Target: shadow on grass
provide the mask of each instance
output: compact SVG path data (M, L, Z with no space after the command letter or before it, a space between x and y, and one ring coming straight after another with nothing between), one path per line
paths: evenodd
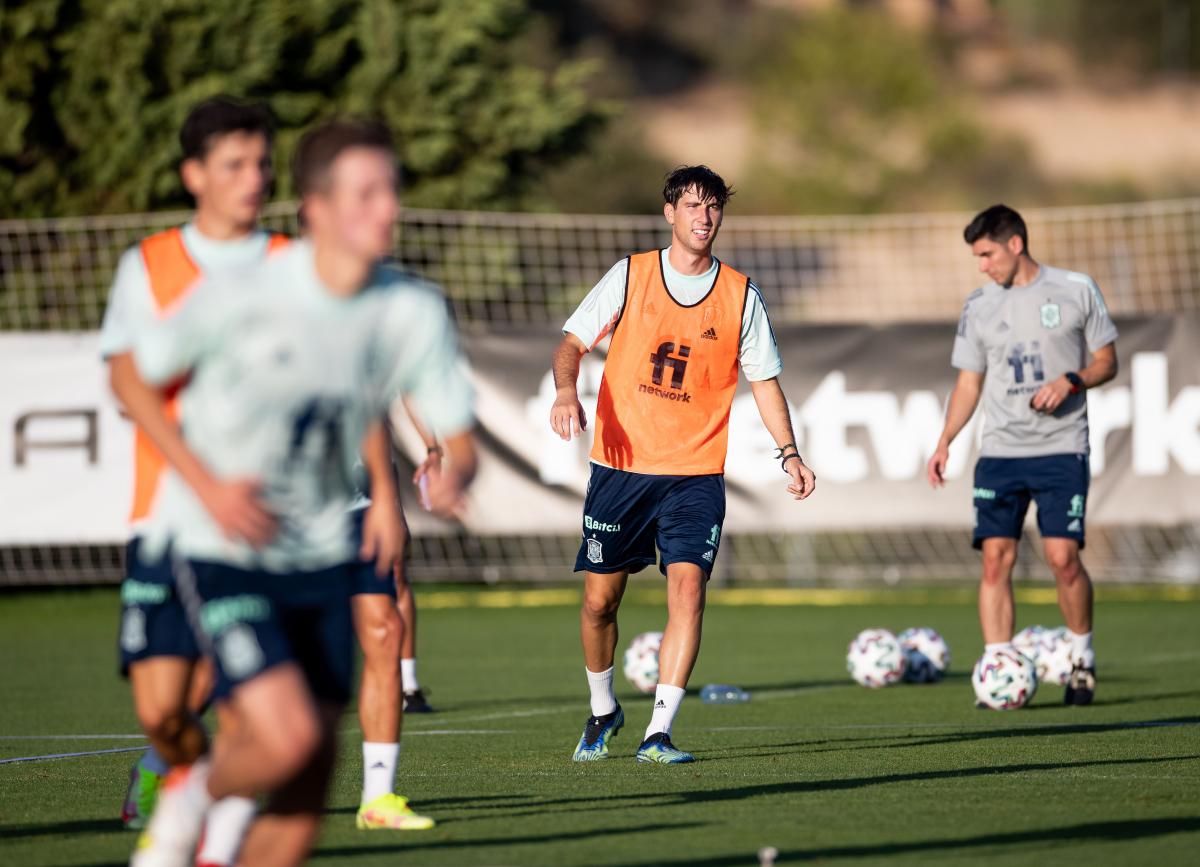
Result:
M438 702L435 694L427 693L437 712L430 715L420 715L419 718L436 720L440 715L484 708L490 711L505 712L515 708L534 706L579 706L584 717L588 712L587 693L583 691L564 694L533 696L511 696L500 699L492 698L461 700L443 704ZM835 679L758 683L738 683L742 688L752 693L758 692L769 693L854 685L848 676ZM651 700L653 693L642 694L634 693L622 683L617 683L618 699L627 704L643 699ZM687 696L697 697L702 687L693 685L686 689ZM969 678L969 673L950 673L947 679Z
M1158 757L993 765L966 768L880 775L876 776L818 780L800 780L733 787L670 792L630 793L603 796L521 801L520 795L510 799L511 810L480 804L471 808L487 818L503 817L509 819L558 813L589 812L627 809L632 806L663 807L734 802L749 798L856 790L882 785L941 780L952 780L1097 767L1152 764L1200 759L1200 754ZM463 816L459 821L470 821L473 816Z
M1106 723L1090 723L1020 726L1010 728L976 729L931 737L919 734L897 735L889 737L844 739L848 741L877 740L879 744L850 747L830 747L806 751L815 753L842 751L846 749L864 750L904 748L966 743L997 739L1092 734L1166 727L1200 725L1200 716L1181 716L1145 721L1125 721ZM842 739L831 739L829 743L840 743ZM795 746L804 744L798 741Z
M381 845L361 846L319 847L310 856L309 861L332 859L342 860L358 856L404 852L425 849L449 850L500 846L545 844L561 841L581 841L653 831L661 832L665 828L660 822L636 826L618 826L610 828L587 830L565 830L561 832L503 837L464 839L450 839L436 831L420 837L405 836L403 840ZM672 824L669 829L686 831L706 826L701 822Z
M1113 698L1103 698L1093 699L1091 707L1130 705L1186 698L1195 698L1200 697L1200 690L1181 691L1145 694L1138 694ZM1044 703L1031 705L1024 710L1035 711L1042 711L1066 708L1063 704Z
M45 836L54 836L75 834L113 833L128 834L131 848L137 836L125 830L119 819L107 818L105 819L86 819L31 825L0 826L0 839L15 839Z
M883 857L902 854L931 853L985 847L992 848L1036 843L1067 843L1080 841L1113 842L1133 841L1176 833L1200 831L1200 820L1193 818L1157 818L1151 819L1087 823L1054 828L987 834L961 838L949 838L781 852L776 863L797 863L805 861L826 859ZM657 857L653 862L630 863L627 867L647 867L666 864L688 864L700 867L731 867L753 863L753 853L737 855L667 861Z

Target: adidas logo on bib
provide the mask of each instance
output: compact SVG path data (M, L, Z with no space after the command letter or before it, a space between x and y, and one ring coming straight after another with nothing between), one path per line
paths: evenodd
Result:
M716 334L715 328L711 327L701 334L702 339L709 339L714 340L718 339Z

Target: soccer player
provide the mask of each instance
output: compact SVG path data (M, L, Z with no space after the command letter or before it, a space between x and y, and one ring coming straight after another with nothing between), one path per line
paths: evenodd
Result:
M358 709L363 735L363 787L355 825L361 830L425 830L434 826L434 819L413 812L406 799L394 793L403 713L431 711L415 681L415 602L407 580L403 550L389 574L379 577L371 561L362 561L354 572L351 602L355 629L364 657ZM404 406L428 447L427 458L418 468L413 482L440 470L440 449L406 400ZM361 471L356 473L356 494L352 515L355 531L361 534L365 514L372 501L369 481ZM404 522L402 549L407 549L408 529Z
M470 391L460 368L456 340L441 294L379 261L390 249L397 210L395 153L386 130L371 124L335 120L308 133L299 145L294 169L310 237L256 267L201 283L185 303L135 343L137 373L120 397L171 466L145 546L153 551L169 541L179 590L194 626L215 657L218 694L228 697L240 721L232 737L218 739L214 752L168 780L132 862L137 866L189 864L206 810L228 793L270 794L266 809L246 837L238 864L295 864L303 860L315 836L335 753L335 723L349 694L352 659L350 591L359 559L374 559L381 578L394 566L403 536L383 412L396 394L406 394L424 421L443 435L450 466L430 474L427 494L435 512L454 513L475 468ZM353 465L361 453L375 497L364 517L361 548L352 529ZM158 387L187 375L179 424L171 425L156 405Z
M1089 705L1095 691L1095 656L1092 648L1093 594L1090 578L1079 557L1085 541L1085 509L1090 480L1086 390L1110 381L1117 374L1116 331L1096 282L1088 275L1039 264L1030 255L1026 225L1017 211L999 204L980 212L964 230L964 238L989 282L966 299L950 359L959 374L949 402L944 428L927 468L929 482L936 488L943 485L949 447L983 398L985 417L982 448L974 476L974 547L983 551L979 611L984 641L988 649L1009 645L1014 630L1014 604L1011 580L1024 520L1031 501L1035 502L1045 558L1056 578L1059 604L1072 642L1073 669L1064 697L1066 705Z
M765 425L778 447L777 457L790 480L786 490L797 500L807 499L815 488L815 476L798 454L786 399L778 379L782 363L760 291L750 280L711 255L731 189L707 166L684 166L668 174L663 192L665 218L672 231L670 247L632 255L615 264L567 321L552 364L557 396L551 411L551 427L566 441L588 426L576 389L581 358L606 336L612 334L597 405L591 475L584 507L584 537L574 570L586 572L581 617L581 635L592 709L574 754L576 762L607 758L610 738L624 725L624 714L613 693L613 666L617 637L617 612L629 575L655 563L656 546L667 585L668 618L660 652L660 681L656 688L652 716L637 754L638 762L683 763L695 758L672 745L672 726L699 651L706 583L718 550L725 511L724 464L727 452L728 420L741 365Z
M131 353L135 339L184 295L201 274L215 274L257 263L287 240L258 229L259 213L271 184L271 124L265 108L216 97L196 105L179 131L182 151L181 177L196 206L192 221L149 237L126 252L120 261L105 314L100 343L115 390L134 373ZM132 770L130 786L122 810L122 821L130 828L143 828L169 765L191 763L204 751L206 738L196 715L207 703L212 680L210 668L203 663L173 585L170 569L163 560L144 562L140 555L142 529L156 502L164 467L162 458L140 428L135 431L136 449L131 539L126 551L120 636L121 672L130 679L136 713L151 745ZM255 812L252 800L233 797L214 810L201 858L202 863L231 864L243 832ZM174 417L178 409L178 389L169 389L164 410Z

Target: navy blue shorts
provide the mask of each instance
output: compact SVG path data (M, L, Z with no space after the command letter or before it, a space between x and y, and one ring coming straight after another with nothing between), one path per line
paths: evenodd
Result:
M975 523L973 546L980 549L983 539L997 537L1019 539L1030 502L1036 502L1039 531L1043 537L1076 539L1082 549L1085 543L1085 510L1090 481L1089 457L1084 454L1059 454L1029 458L980 458L975 469L974 493Z
M707 573L711 571L718 551L726 504L723 475L675 476L638 474L593 464L584 506L583 539L574 570L599 573L636 572L656 562L656 548L660 555L660 569L665 575L667 564L684 562L696 564Z
M386 594L396 599L397 591L395 576L390 573L382 577L376 575L376 565L374 561L357 561L351 565L351 595L378 594ZM363 522L366 512L366 508L353 510L352 514L354 541L357 550L361 548Z
M201 654L184 609L175 590L173 573L166 558L149 563L143 562L139 554L139 540L134 538L127 545L125 557L126 577L121 586L122 609L118 643L121 675L127 677L130 665L150 658L174 656L196 661Z
M285 574L243 569L220 563L189 561L178 573L179 590L204 645L215 661L216 675L214 697L228 698L236 687L280 664L294 662L301 668L316 699L344 703L351 694L354 636L349 602L353 563L314 571Z

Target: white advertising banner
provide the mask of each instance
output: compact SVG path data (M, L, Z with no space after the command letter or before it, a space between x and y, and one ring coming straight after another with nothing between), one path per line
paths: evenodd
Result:
M940 430L944 402L955 377L947 359L954 328L942 324L890 326L784 326L776 331L786 361L782 381L792 406L799 447L820 478L817 497L801 505L793 503L748 389L742 388L734 401L727 468L728 532L919 526L967 527L972 523L971 474L979 426L978 417L953 448L947 489L934 492L925 481L924 466ZM123 541L131 487L132 431L111 398L94 334L0 334L0 545L98 543ZM1200 523L1200 315L1121 320L1120 373L1115 382L1089 393L1093 482L1088 508L1089 525L1176 525ZM559 334L552 327L467 336L478 394L482 464L464 529L481 534L578 533L588 475L590 435L565 444L548 428L549 409L555 395L547 364ZM601 352L584 359L579 392L590 417L603 371ZM415 533L455 530L410 507ZM422 451L410 431L401 430L401 440L414 456Z

